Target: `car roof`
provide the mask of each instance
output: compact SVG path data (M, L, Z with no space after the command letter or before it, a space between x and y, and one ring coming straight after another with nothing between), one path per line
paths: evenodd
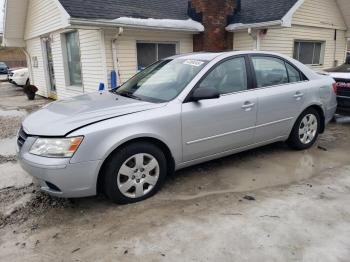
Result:
M211 61L217 58L221 57L223 58L236 55L254 54L271 55L286 58L284 55L272 52L258 51L228 51L226 52L203 52L184 54L176 55L168 58L171 59L185 59Z
M223 53L205 52L199 52L197 53L192 53L176 55L168 58L171 59L184 59L199 60L210 61L214 59Z

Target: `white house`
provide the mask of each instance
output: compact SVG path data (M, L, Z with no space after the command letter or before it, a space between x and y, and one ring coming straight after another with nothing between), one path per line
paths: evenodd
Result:
M350 0L307 0L285 1L274 0L266 1L273 4L267 6L265 1L257 0L242 0L242 4L241 11L233 18L232 23L227 28L228 31L234 32L234 49L254 49L277 52L293 57L315 68L321 69L334 67L344 62L347 48L347 40L350 36L348 29L350 24Z
M5 0L4 42L5 46L20 47L25 51L30 71L30 82L39 88L39 95L55 98L62 98L97 90L100 83L104 83L107 87L111 86L111 71L116 70L119 84L130 78L140 69L159 59L175 54L196 51L220 51L228 49L259 49L280 52L296 58L317 68L331 67L344 61L346 46L346 39L349 35L348 29L350 22L350 0L218 0L214 1L200 0L151 0Z
M6 46L13 46L22 47L26 53L31 74L31 83L39 88L38 94L46 97L61 98L97 90L100 82L110 85L110 73L114 68L119 72L120 78L118 82L122 82L134 75L138 69L164 57L178 53L185 53L193 51L192 35L203 31L203 27L200 23L192 21L187 15L187 1L183 6L183 10L178 10L176 1L167 3L166 10L164 5L149 4L148 1L116 1L116 4L107 6L108 1L80 0L6 0L5 5L4 42ZM141 14L155 19L130 19L121 17L136 16L140 18ZM120 6L119 2L124 2L124 6Z

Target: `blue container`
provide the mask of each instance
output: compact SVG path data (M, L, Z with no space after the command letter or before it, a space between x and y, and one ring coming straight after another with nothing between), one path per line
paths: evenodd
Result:
M104 83L100 83L99 86L99 91L101 92L105 90L105 84Z
M111 89L116 89L117 87L117 75L115 70L114 69L111 73Z

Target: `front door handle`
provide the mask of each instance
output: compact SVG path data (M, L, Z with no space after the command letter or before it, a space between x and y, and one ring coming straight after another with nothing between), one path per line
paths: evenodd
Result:
M246 111L250 111L252 107L253 108L255 105L256 104L248 101L246 102L242 105L242 109L244 109Z

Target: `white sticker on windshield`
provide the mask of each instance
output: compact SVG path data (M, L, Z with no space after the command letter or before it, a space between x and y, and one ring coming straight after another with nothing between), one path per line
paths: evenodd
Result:
M204 63L203 61L193 60L186 60L184 63L184 64L198 67L204 64Z

